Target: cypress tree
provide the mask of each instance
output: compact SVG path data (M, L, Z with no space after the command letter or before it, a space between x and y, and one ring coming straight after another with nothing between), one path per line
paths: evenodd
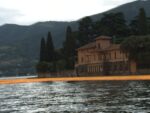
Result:
M133 35L139 35L138 22L137 17L134 17L136 18L132 20L129 25L130 29L130 34Z
M54 47L52 39L51 32L48 32L46 46L46 61L48 62L52 62L54 59Z
M147 17L148 29L148 34L150 34L150 16L148 19Z
M72 35L71 37L72 30L70 26L68 26L66 30L66 35L65 48L65 52L66 56L70 56L71 52L71 47L70 49L71 45Z
M146 35L148 31L147 25L147 21L146 14L144 8L140 8L138 19L138 23L139 35Z
M46 50L45 45L45 39L43 37L41 40L40 53L40 62L42 62L46 60L45 57L45 48Z
M56 72L56 57L54 47L52 38L51 33L52 32L48 32L46 46L46 60L49 64L49 66L48 71L51 72Z
M66 30L66 40L64 44L64 49L65 61L65 65L66 69L73 69L75 60L74 58L75 56L75 47L76 45L75 40L75 36L74 38L72 30L70 26L68 26Z

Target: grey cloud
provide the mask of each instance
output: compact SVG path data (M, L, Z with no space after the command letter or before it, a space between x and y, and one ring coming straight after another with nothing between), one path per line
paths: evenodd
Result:
M23 15L17 10L4 8L0 7L0 25L7 23L15 23L16 22L16 18L18 18Z

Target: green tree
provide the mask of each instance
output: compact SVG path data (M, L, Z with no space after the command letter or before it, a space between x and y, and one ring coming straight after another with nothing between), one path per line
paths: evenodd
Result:
M138 23L137 17L134 17L136 18L132 20L129 25L130 30L130 34L133 35L138 35L139 34Z
M46 51L45 43L45 39L43 37L41 40L40 53L40 62L46 61L46 60L45 56L46 58L45 54L46 56L46 52L45 49Z
M150 34L150 18L147 18L147 21L148 25L147 23L148 27L148 34Z
M55 57L54 47L51 34L52 33L48 32L46 46L46 61L49 62L53 62Z
M63 50L64 48L64 53L65 65L66 69L73 69L74 67L75 60L75 56L76 42L74 35L70 26L68 26L66 30L66 41L65 39Z
M56 58L56 53L54 49L52 38L51 34L52 33L48 32L47 39L46 43L44 38L41 39L40 57L40 60L38 64L36 66L37 72L56 72L56 60L57 56Z
M49 67L48 71L51 72L56 72L56 56L54 47L52 38L51 33L52 32L48 32L46 46L46 62L48 62L48 67Z
M81 46L82 45L86 44L94 40L93 33L93 22L91 18L90 17L86 17L82 19L79 23L79 27L78 30L79 28L79 33L78 40Z
M121 45L121 50L122 48L123 52L128 53L129 59L131 60L135 60L138 64L142 64L149 65L150 67L149 57L150 59L150 35L145 35L147 36L131 36L125 40L123 42Z
M149 18L146 17L146 14L144 8L140 8L139 10L139 14L131 21L129 25L130 29L131 36L132 35L147 35L149 32Z
M126 24L125 17L124 19L124 14L120 12L116 13L114 13L104 14L104 15L101 20L100 20L98 24L99 24L99 32L101 32L101 34L111 36L115 36L116 38L121 37L125 37L129 35L128 31L129 33L128 26Z
M144 8L140 8L138 18L138 23L139 35L146 35L148 31L147 26L147 21L146 14Z

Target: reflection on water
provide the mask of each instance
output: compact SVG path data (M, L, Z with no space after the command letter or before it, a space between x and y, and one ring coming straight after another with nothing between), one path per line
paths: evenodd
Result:
M149 81L120 81L108 82L97 81L93 82L58 82L36 83L21 84L5 85L0 85L0 113L58 113L56 112L63 113L148 113L150 110L150 85Z

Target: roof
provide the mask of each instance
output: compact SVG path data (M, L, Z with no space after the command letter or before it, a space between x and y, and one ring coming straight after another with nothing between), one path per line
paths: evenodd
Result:
M78 50L85 49L92 48L96 47L96 43L94 42L90 42L92 43L89 43L77 49Z
M111 44L110 46L104 49L96 49L96 51L104 51L113 50L120 49L120 44ZM96 41L94 42L92 42L85 45L77 49L78 50L88 49L92 48L96 48ZM111 40L111 37L107 36L100 36L95 39L97 40Z
M120 44L111 44L108 48L102 49L97 49L97 51L108 51L120 49Z
M95 39L97 40L101 40L99 39L104 40L111 40L112 38L108 36L100 36Z
M108 51L113 50L120 49L120 44L112 44L107 48L103 49L99 49L96 51ZM96 43L94 42L87 44L77 49L78 50L87 49L92 48L96 48Z

